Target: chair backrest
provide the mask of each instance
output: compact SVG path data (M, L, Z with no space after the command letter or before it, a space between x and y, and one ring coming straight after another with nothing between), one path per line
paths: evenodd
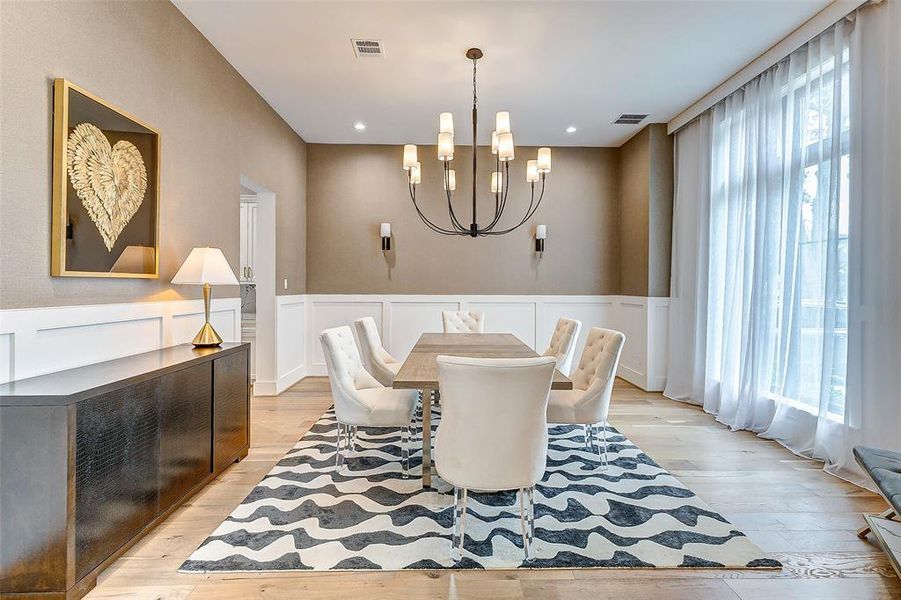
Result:
M442 317L444 333L484 333L484 320L482 311L442 311Z
M435 440L436 469L441 477L450 484L475 490L492 491L527 488L541 480L545 471L548 441L546 413L550 388L556 363L552 357L493 359L439 356L437 360L441 393L441 417Z
M337 418L341 423L356 424L371 412L369 405L358 395L357 390L383 386L368 373L364 367L351 330L347 325L322 331L319 336L327 368Z
M592 405L598 422L606 420L613 386L619 360L625 341L625 335L618 331L595 327L590 329L580 360L570 375L574 389L587 391L579 400L580 405Z
M548 347L543 354L545 356L554 356L557 362L557 369L564 374L568 374L571 368L572 359L574 354L576 342L581 328L581 322L575 320L564 318L559 318Z
M387 367L387 363L398 362L382 347L377 325L372 317L364 317L354 321L354 327L364 367L372 375L385 387L393 385L394 373Z

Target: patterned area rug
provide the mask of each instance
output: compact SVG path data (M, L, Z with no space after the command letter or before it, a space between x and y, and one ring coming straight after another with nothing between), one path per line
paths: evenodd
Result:
M546 475L536 489L534 558L525 564L521 543L517 493L470 494L463 559L456 563L451 559L452 487L433 476L433 489L423 491L419 477L401 478L400 432L381 429L359 429L358 446L340 472L334 472L334 455L337 426L333 411L327 412L181 567L182 572L385 569L500 568L658 567L779 568L781 563L768 558L744 535L612 427L608 427L609 467L601 471L598 456L585 448L582 427L558 426L551 428ZM411 455L411 474L421 471L421 442L419 452ZM436 412L432 427L436 427L441 414Z

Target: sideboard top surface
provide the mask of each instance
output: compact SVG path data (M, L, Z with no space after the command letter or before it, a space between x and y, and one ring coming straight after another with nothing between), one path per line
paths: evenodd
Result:
M0 385L0 406L59 406L73 404L85 398L116 389L195 364L215 359L216 357L241 351L249 347L248 343L223 343L220 347L206 348L195 348L189 344L174 346L85 366L10 382Z

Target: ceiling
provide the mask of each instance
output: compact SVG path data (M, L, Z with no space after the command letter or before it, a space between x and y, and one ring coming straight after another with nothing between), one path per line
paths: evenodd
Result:
M472 2L214 1L175 0L175 4L304 140L315 143L435 144L438 112L454 112L457 144L470 144L471 62L463 56L469 46L479 46L486 55L479 62L480 143L488 143L496 110L510 110L516 145L619 146L644 125L612 125L620 113L650 113L646 122L666 122L829 4L832 0L628 0L588 2ZM351 38L381 39L386 52L382 58L355 58ZM356 131L355 122L365 123L365 131ZM567 126L576 126L577 132L565 133Z

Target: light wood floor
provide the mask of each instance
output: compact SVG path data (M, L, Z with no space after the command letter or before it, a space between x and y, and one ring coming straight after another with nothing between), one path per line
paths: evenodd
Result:
M308 378L277 398L254 398L252 448L247 459L232 467L106 570L88 598L168 599L173 598L207 599L356 598L405 599L409 598L576 599L683 599L711 598L780 600L785 598L836 599L901 598L901 584L875 543L858 540L854 530L862 524L861 512L877 513L885 508L882 498L823 473L818 463L798 458L778 445L746 432L731 432L702 411L617 381L609 420L643 450L749 535L761 548L787 565L781 572L703 570L539 570L470 572L308 573L202 575L177 573L179 565L224 519L331 404L326 378Z

